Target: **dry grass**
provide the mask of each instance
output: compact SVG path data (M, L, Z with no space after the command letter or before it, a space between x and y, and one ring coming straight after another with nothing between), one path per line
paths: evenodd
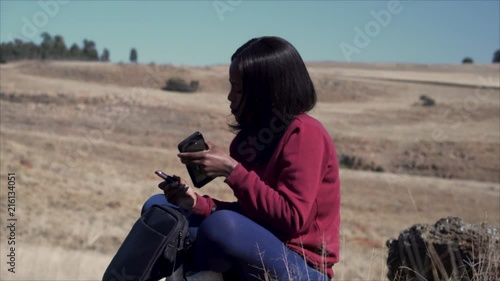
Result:
M486 241L482 240L480 245L478 245L479 249L477 257L473 255L473 258L478 260L477 264L473 264L465 262L466 266L468 266L472 269L473 275L470 281L476 281L480 280L485 281L491 281L500 280L500 233L496 233L492 234L492 237L497 239L490 239ZM459 272L458 268L463 265L458 261L454 263L455 272Z
M4 261L2 260L2 269L0 277L1 280L46 280L50 281L57 280L100 280L105 269L110 261L110 256L98 252L85 250L70 250L65 248L54 246L30 245L28 241L22 241L18 247L17 257L16 273L12 274L6 270ZM2 253L4 253L5 248L2 248Z
M157 188L158 179L152 171L160 169L188 178L185 169L175 158L177 142L196 130L201 130L206 138L226 148L233 136L227 129L228 103L226 98L227 66L215 66L208 68L187 68L159 67L169 73L178 72L207 86L199 93L188 95L169 93L149 87L137 89L147 72L143 66L59 62L48 65L28 63L0 65L0 92L22 97L21 101L0 99L0 181L5 182L7 173L14 172L18 175L19 259L19 274L10 275L5 272L5 254L0 257L2 280L18 279L49 280L99 280L104 269L137 218L142 204L149 196L160 192ZM386 238L397 236L400 231L416 223L431 223L444 216L457 216L471 223L483 222L486 214L490 223L500 226L499 183L500 160L496 149L500 143L500 102L497 89L479 103L479 107L463 117L459 128L453 127L451 121L443 117L443 111L462 105L476 90L469 85L478 85L477 77L493 77L492 84L498 81L498 73L488 66L443 66L381 65L347 65L326 63L308 65L319 92L319 104L311 114L321 120L334 139L338 152L359 156L384 166L387 173L341 170L342 193L341 260L334 268L337 280L381 280L385 278ZM428 167L436 163L441 174L435 174L428 169L400 169L397 165L406 152ZM220 179L199 191L224 200L233 200L233 194ZM422 79L443 79L454 86L405 83L382 80L383 76L395 73L403 80ZM411 105L424 93L436 99L438 106L428 111ZM435 127L441 128L449 139L433 143L432 134ZM1 191L0 209L6 210L5 192ZM90 72L101 73L103 80L88 76ZM421 141L435 145L428 149Z

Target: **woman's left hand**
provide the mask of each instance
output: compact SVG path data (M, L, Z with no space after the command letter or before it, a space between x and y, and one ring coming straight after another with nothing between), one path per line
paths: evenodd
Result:
M178 156L183 164L189 164L198 165L208 176L213 177L223 176L225 177L229 176L229 175L236 166L239 163L231 157L218 147L210 142L207 142L208 150L197 152L189 152L179 153Z

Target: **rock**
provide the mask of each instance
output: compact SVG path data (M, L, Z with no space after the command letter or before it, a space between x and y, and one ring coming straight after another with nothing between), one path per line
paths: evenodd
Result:
M450 217L441 219L433 225L423 224L416 224L400 233L398 239L391 239L386 242L389 251L387 261L388 271L387 276L391 281L412 280L425 280L429 281L448 280L500 280L500 236L499 229L485 223L478 225L464 223L460 218Z

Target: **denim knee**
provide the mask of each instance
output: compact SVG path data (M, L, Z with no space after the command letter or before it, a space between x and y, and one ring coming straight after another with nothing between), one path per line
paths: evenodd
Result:
M148 209L153 205L156 204L164 205L168 205L170 204L166 199L164 194L156 194L152 196L147 200L145 202L141 210L141 215Z
M238 221L242 215L236 212L228 210L221 210L217 211L208 217L202 222L198 231L198 236L202 235L205 239L212 243L218 244L224 248L228 247L231 248L231 241L236 240L235 237L238 237L238 232L241 231Z

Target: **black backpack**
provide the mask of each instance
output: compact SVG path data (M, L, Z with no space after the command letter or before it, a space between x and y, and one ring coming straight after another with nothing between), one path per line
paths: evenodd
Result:
M182 264L185 251L187 251L191 244L188 231L188 222L185 216L177 209L163 205L153 205L148 209L134 225L106 270L103 276L103 281L141 281L158 280L166 276L166 281L182 281L184 277L183 268Z

